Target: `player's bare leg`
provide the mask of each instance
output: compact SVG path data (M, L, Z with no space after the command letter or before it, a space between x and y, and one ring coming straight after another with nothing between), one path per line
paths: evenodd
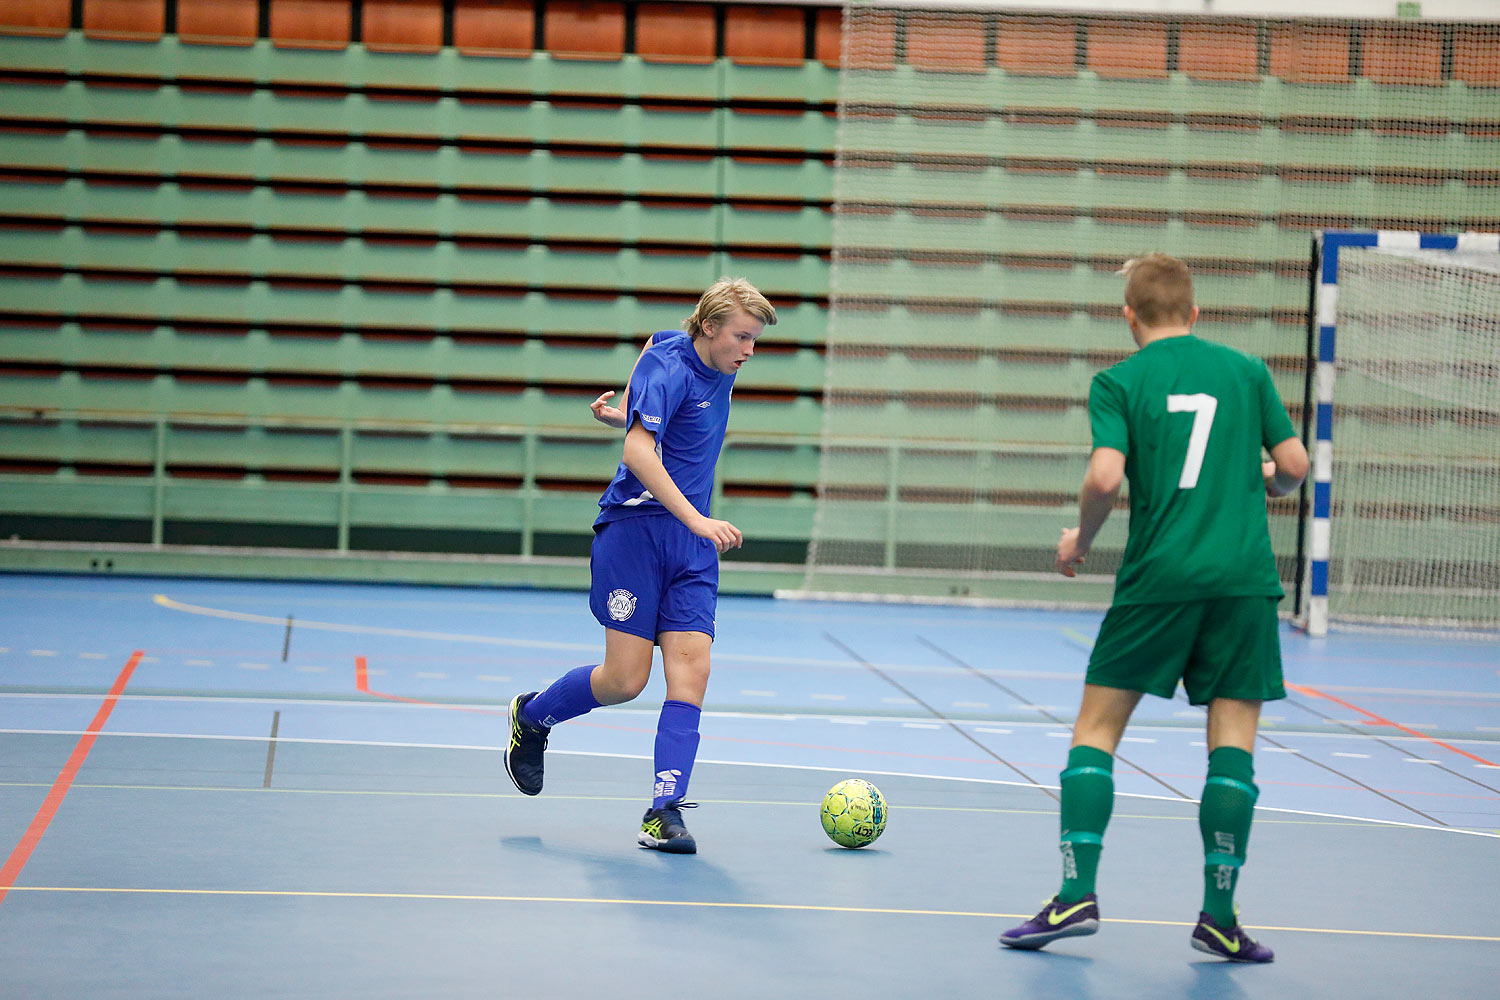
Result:
M537 795L542 791L544 774L544 753L552 726L604 705L618 704L637 697L649 678L654 648L651 640L613 629L606 629L606 654L603 663L574 668L543 691L519 694L512 699L508 712L510 738L505 753L505 769L519 790L528 795Z
M644 815L637 841L641 846L671 853L696 853L696 843L682 821L681 810L695 805L684 800L699 742L698 727L710 669L711 636L699 631L672 631L659 634L667 692L659 723L655 747L655 781L652 805Z
M1243 864L1258 789L1254 783L1252 754L1262 702L1218 697L1208 704L1207 741L1209 748L1208 776L1200 804L1199 823L1205 851L1203 908L1190 940L1193 948L1231 961L1261 963L1273 961L1273 950L1252 940L1239 925L1233 899L1240 869Z
M1086 684L1075 726L1067 766L1061 774L1060 820L1060 849L1062 857L1062 883L1057 893L1034 918L1001 934L1001 943L1013 948L1033 950L1064 937L1094 934L1099 927L1099 912L1094 887L1104 832L1113 806L1113 753L1142 694L1137 691Z

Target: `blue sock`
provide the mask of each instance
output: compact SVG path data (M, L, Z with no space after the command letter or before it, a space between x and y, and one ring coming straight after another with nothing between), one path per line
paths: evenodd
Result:
M575 668L554 682L525 705L520 713L525 721L535 726L548 728L582 715L602 705L594 696L591 687L591 675L597 665L588 665Z
M675 700L668 700L663 703L654 750L656 778L653 795L652 809L659 808L671 800L685 796L700 739L699 728L701 709L689 703Z

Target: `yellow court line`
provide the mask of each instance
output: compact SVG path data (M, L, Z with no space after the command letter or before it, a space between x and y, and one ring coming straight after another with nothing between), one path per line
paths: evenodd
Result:
M1004 920L1026 919L1029 914L966 911L743 902L466 894L335 891L50 886L14 886L12 892L146 895L403 900L459 902L556 903L570 904L732 909L884 915L957 917ZM1330 928L1246 925L1249 930L1438 940L1473 941L1500 943L1500 936L1489 936ZM1193 927L1189 922L1123 918L1103 918L1103 923L1181 927Z

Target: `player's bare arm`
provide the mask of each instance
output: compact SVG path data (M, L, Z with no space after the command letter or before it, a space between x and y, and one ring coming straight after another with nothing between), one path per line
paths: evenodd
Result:
M698 511L682 493L670 476L657 453L655 436L638 422L627 433L624 447L623 462L629 469L663 506L696 535L712 541L721 554L742 545L743 537L739 529L729 522L707 517Z
M626 427L629 393L629 385L640 359L653 344L654 335L647 339L630 372L618 407L609 405L608 401L616 394L614 390L606 391L589 405L595 419L611 427L622 428Z
M1075 567L1083 562L1098 532L1105 522L1118 496L1124 478L1125 454L1115 449L1101 446L1092 452L1079 497L1080 521L1078 527L1063 530L1057 549L1056 568L1063 576L1072 577L1076 576Z
M1262 470L1267 495L1271 497L1284 496L1301 486L1309 470L1309 459L1304 446L1298 438L1293 437L1279 443L1271 449L1271 460L1263 463Z

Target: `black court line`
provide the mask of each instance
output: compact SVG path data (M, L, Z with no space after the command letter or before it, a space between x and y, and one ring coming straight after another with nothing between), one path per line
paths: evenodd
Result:
M1056 801L1060 801L1057 793L1038 782L1031 776L996 753L989 747L968 733L960 726L843 643L829 633L823 632L824 638L839 648L856 661L926 710L984 753L1013 771L1035 787L1043 791Z
M1278 742L1262 731L1257 731L1257 738L1279 749L1287 751L1301 759L1341 778L1423 818L1428 821L1441 827L1448 827L1449 825L1404 802L1397 799L1331 766L1314 759L1296 749Z
M273 719L269 736L269 740L264 777L263 788L271 788L279 725L279 709L273 713Z
M281 659L283 663L287 662L293 625L293 617L290 613L287 618Z
M1362 731L1360 727L1322 712L1311 706L1289 697L1285 701L1351 733L1373 741L1406 757L1413 756L1409 751L1383 738ZM1439 763L1429 765L1493 793L1500 794L1500 789Z
M919 635L917 641L957 665L962 667L980 679L990 684L1021 703L1034 709L1049 720L1060 725L1071 727L1070 723L1039 706L1010 688L932 642ZM1134 769L1186 801L1196 801L1163 779L1117 752L1113 756L1118 761Z

